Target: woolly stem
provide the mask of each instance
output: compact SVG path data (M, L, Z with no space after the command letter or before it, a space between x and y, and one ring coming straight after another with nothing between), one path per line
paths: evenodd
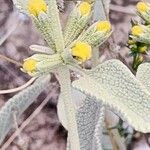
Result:
M68 127L68 136L71 149L72 150L80 150L80 145L78 132L77 127L77 123L75 113L76 115L75 108L75 107L72 100L71 93L71 85L70 74L69 69L65 66L61 66L63 67L60 67L58 71L59 75L59 81L61 88L61 97L62 97L64 102L65 110L66 115L68 124L67 123Z

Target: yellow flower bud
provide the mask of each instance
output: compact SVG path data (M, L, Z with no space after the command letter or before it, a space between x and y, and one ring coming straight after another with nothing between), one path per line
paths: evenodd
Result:
M89 14L91 11L91 5L87 2L81 2L80 6L79 4L79 9L80 13L82 16L85 15L89 15Z
M129 45L131 45L135 44L135 41L131 39L129 39L128 42Z
M36 70L37 61L34 59L28 59L24 61L23 66L23 70L26 72L32 72Z
M109 21L101 21L97 23L96 27L97 31L108 32L111 30L111 25Z
M149 10L149 5L148 7L147 3L141 2L139 2L136 7L137 7L138 12L143 13L141 12L145 12Z
M138 51L141 53L146 53L147 49L148 51L148 46L143 44L138 47Z
M141 26L137 25L136 25L132 27L131 31L132 35L136 36L140 36L143 32L143 30Z
M78 43L77 41L75 45L72 49L72 55L78 59L79 61L83 62L91 58L91 56L92 50L90 45L84 42L82 42L78 41Z
M29 13L35 16L38 16L40 12L43 12L41 11L46 12L47 10L47 6L45 1L43 0L28 0L28 9Z

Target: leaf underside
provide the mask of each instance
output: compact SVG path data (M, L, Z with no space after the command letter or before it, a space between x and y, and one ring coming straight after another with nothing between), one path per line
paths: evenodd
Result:
M80 142L80 150L100 150L102 149L101 145L103 121L103 111L104 111L102 106L100 102L96 101L92 98L87 97L84 101L83 105L78 109L76 115L78 127L78 130ZM67 150L70 150L70 144L67 148Z

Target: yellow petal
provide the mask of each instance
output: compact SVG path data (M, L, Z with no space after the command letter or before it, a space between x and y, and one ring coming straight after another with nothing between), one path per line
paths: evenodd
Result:
M78 58L80 59L78 60L81 60L83 62L91 58L91 51L92 53L91 46L90 45L84 42L82 42L78 41L72 49L72 55Z
M148 3L140 2L138 4L137 2L137 7L136 5L137 9L140 13L145 12L149 10L149 6L146 4Z
M38 16L40 12L43 12L41 11L46 12L47 10L47 6L45 1L43 0L28 0L28 9L29 13L35 16Z
M81 2L81 4L79 6L79 10L81 15L83 16L84 15L88 15L91 11L91 5L87 2Z
M33 59L28 59L24 61L23 66L23 70L26 72L32 72L36 70L37 61Z
M138 47L138 51L141 53L145 53L148 49L148 46L147 45L143 45Z
M111 29L111 25L109 21L101 21L97 23L96 27L97 31L109 32Z
M143 30L141 26L137 25L136 25L132 27L131 31L132 35L136 36L140 36L143 32Z

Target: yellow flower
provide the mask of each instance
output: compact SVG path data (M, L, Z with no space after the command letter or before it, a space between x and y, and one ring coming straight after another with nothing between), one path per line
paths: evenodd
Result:
M23 70L26 72L32 72L36 70L37 61L34 59L28 59L24 61L23 66Z
M77 41L75 45L72 49L72 55L78 59L79 61L83 62L91 58L91 52L92 54L91 46L88 44L87 43L78 41L78 43Z
M47 10L47 6L45 1L43 0L28 0L28 9L29 13L35 16L38 16L40 12L43 12L41 11L46 12Z
M79 6L79 10L81 15L83 16L84 15L88 15L91 11L91 5L87 2L82 2Z
M109 21L101 21L97 23L96 27L97 31L109 32L111 29L111 25Z
M148 51L148 46L143 44L138 47L138 51L141 53L146 53L147 49Z
M136 36L140 36L143 32L143 30L141 26L137 25L136 25L132 27L131 31L132 35Z
M136 7L137 7L137 9L140 13L145 12L149 10L149 5L148 7L147 3L141 2L139 2Z

